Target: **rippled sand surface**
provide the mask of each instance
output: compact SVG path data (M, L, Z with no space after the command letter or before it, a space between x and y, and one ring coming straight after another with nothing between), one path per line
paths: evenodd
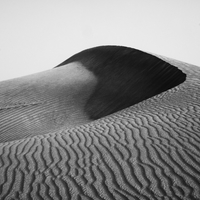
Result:
M182 199L187 200L200 199L200 77L200 68L182 62L158 56L162 59L181 70L186 76L186 81L166 91L120 111L93 121L89 120L72 127L61 129L53 127L49 134L39 134L26 138L26 133L18 128L17 136L12 136L14 128L9 136L9 130L1 137L0 150L0 199L65 199L82 199L131 200ZM13 113L12 108L8 111L5 106L0 111L1 119L5 111L10 113L10 120L17 120L18 108ZM31 105L32 109L25 112L35 112L41 110L42 102L38 101L35 105ZM1 132L6 129L6 125L1 125ZM20 109L26 110L27 106L20 105ZM60 113L64 106L64 102L60 107ZM51 110L54 103L47 108Z

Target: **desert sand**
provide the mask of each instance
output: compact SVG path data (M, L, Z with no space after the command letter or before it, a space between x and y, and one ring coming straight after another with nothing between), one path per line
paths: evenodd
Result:
M0 199L106 199L110 200L133 199L141 200L156 199L200 199L200 123L199 119L200 107L200 68L183 62L155 55L161 65L152 65L152 72L145 63L142 68L137 69L140 76L134 71L119 72L123 69L101 73L76 62L70 63L63 63L54 69L41 73L7 81L0 83ZM124 79L126 73L138 81L129 87L131 79ZM140 96L139 100L124 101L127 97L131 98L135 96ZM116 92L112 93L114 87L108 87L113 79ZM72 117L66 118L66 110L68 114L75 113ZM101 95L95 100L95 96L99 90ZM142 54L140 64L145 58L145 54ZM91 112L96 109L98 116ZM110 103L112 94L116 95ZM145 79L145 84L139 82ZM120 99L120 105L116 100ZM122 84L119 76L123 79ZM126 95L121 97L120 93ZM117 55L116 60L121 56ZM56 110L57 114L52 115Z

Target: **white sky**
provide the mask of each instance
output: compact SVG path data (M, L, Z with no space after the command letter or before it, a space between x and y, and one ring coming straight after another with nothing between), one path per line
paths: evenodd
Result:
M52 68L72 55L84 49L95 46L108 44L123 45L163 55L200 66L200 0L0 0L0 80L4 80L37 72Z

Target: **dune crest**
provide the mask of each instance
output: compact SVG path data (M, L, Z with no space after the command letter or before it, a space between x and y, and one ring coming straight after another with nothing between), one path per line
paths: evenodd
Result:
M91 119L95 120L123 109L136 104L140 102L174 87L182 83L186 80L186 74L176 67L162 60L157 57L142 51L136 49L120 46L100 46L82 51L74 55L56 67L73 62L80 62L83 66L94 74L98 78L98 83L93 93L87 102L85 109Z

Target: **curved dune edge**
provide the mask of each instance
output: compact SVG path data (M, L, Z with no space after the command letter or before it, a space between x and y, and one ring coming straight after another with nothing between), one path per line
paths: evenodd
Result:
M0 199L113 199L146 199L200 199L200 130L199 126L200 94L200 68L185 63L162 57L160 57L178 67L187 74L187 78L185 82L178 86L133 106L96 121L67 130L60 133L47 134L25 139L0 144Z
M129 107L163 92L172 88L184 82L187 75L182 72L182 71L157 57L137 49L121 46L100 46L84 50L74 55L66 60L55 68L74 62L80 62L85 68L93 73L97 77L98 81L94 91L87 102L85 108L85 110L91 120L95 120Z

